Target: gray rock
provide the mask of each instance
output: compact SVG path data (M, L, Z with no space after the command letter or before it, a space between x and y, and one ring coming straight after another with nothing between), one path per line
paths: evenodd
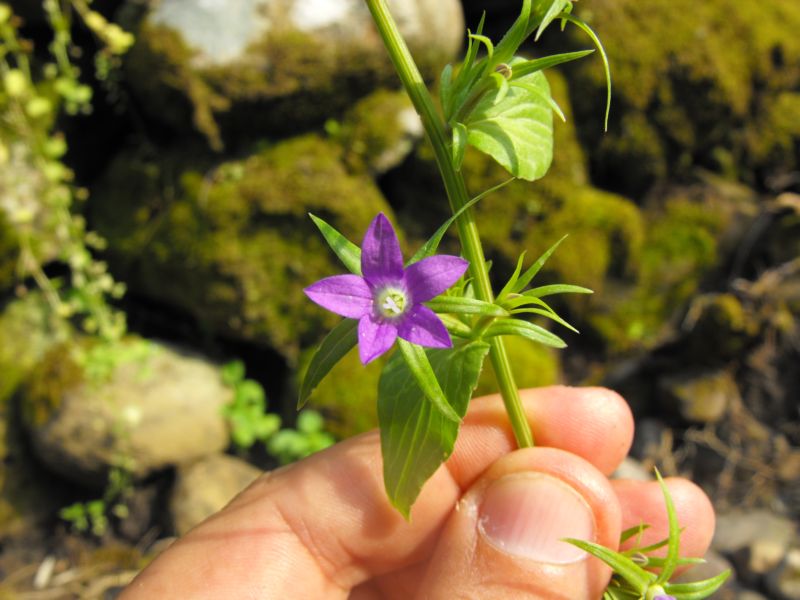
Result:
M220 409L231 399L232 390L223 385L216 366L198 356L173 347L135 340L127 340L116 350L121 358L108 372L93 372L102 362L97 359L86 359L83 366L63 366L75 360L69 349L46 357L38 375L46 382L46 387L30 385L22 398L23 412L35 452L45 465L69 479L82 483L103 485L110 467L124 465L139 477L172 465L185 463L226 448L230 436Z
M703 423L713 423L719 421L724 415L731 402L735 399L739 399L739 391L734 378L726 369L717 371L686 374L682 373L671 377L664 378L661 382L662 388L673 401L677 401L680 413L687 421Z
M262 473L259 469L240 459L231 456L218 454L209 456L197 462L179 468L170 502L170 506L175 530L178 535L183 535L196 525L225 506L229 501L257 478Z
M789 551L781 564L767 576L766 581L767 588L774 597L780 600L800 600L800 548L794 548Z
M127 59L128 78L149 116L182 131L192 128L205 135L212 147L221 148L224 142L247 137L294 133L324 121L381 84L397 85L397 79L365 2L356 0L160 0L144 18L137 33L137 43ZM426 78L437 77L444 64L454 58L465 38L463 14L459 0L393 0L388 3L400 29Z
M614 472L611 477L614 479L627 479L641 481L651 481L653 478L653 473L647 469L638 461L630 457L626 457Z
M735 556L740 576L746 580L752 580L756 577L767 573L774 569L782 560L796 536L795 525L791 520L762 510L750 511L752 512L737 511L719 515L712 547L719 552Z

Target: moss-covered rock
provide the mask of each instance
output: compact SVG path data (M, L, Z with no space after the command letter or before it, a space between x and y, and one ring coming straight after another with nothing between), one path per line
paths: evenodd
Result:
M15 275L19 252L17 236L15 232L8 223L3 212L0 210L0 294L11 288L15 279Z
M403 92L380 89L356 103L346 114L341 124L333 123L328 127L345 149L345 159L348 165L357 170L366 170L375 175L379 175L399 165L414 148L414 144L423 134L422 124L407 95Z
M505 337L504 342L518 388L530 388L551 385L558 383L560 379L560 367L559 354L551 348L519 337ZM496 393L498 389L491 361L486 357L474 396Z
M127 60L129 78L143 106L152 117L181 131L193 128L203 134L214 148L256 135L296 133L341 112L356 99L383 84L395 85L396 77L364 2L344 1L310 9L302 2L269 2L254 0L233 9L224 4L195 7L168 0L155 5L139 26L136 43ZM433 78L462 45L463 19L459 2L418 0L396 7L398 21L424 73Z
M581 61L568 70L578 117L585 143L598 151L592 155L593 172L605 186L636 195L670 172L685 170L696 164L733 174L748 182L757 177L758 173L784 167L787 161L796 163L799 137L796 124L774 107L797 104L792 97L800 84L800 42L796 33L800 24L800 5L794 0L776 0L765 4L740 2L736 0L710 0L699 4L689 0L600 0L575 8L596 29L606 45L613 71L615 104L608 135L603 136L598 125L604 100L605 84L598 61ZM576 27L568 34L576 45L585 46L586 40Z
M23 435L14 394L23 382L30 377L36 365L53 345L61 342L67 334L60 321L51 322L49 308L39 294L30 294L5 306L0 314L0 537L15 532L48 515L56 508L53 502L54 490L45 488L39 469L30 456Z
M114 162L103 184L93 193L92 216L97 230L108 239L110 259L116 275L128 283L131 290L188 312L210 331L273 348L292 364L300 348L314 343L336 318L309 302L301 290L318 279L344 271L308 217L308 212L316 213L358 243L371 220L379 212L392 213L370 177L346 171L340 145L311 135L273 145L244 159L210 166L204 173L194 160L174 153L148 158L140 154L126 154Z

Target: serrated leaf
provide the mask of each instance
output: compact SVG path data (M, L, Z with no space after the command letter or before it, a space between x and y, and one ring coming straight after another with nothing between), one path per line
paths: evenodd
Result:
M536 341L551 347L560 348L566 347L566 343L559 337L538 325L517 319L496 319L484 332L484 337L492 337L506 335L515 335Z
M322 219L310 213L309 215L322 234L329 246L349 271L357 275L361 275L361 249L356 245L351 242L337 230Z
M647 572L637 565L629 558L614 551L595 543L582 540L568 538L564 540L580 548L598 558L614 569L616 574L624 578L642 597L656 576Z
M358 339L357 335L358 321L351 319L345 319L330 331L314 354L302 382L299 393L297 409L301 409L305 404L313 391L330 371L357 343Z
M422 347L398 338L398 345L401 354L411 374L427 399L432 403L439 412L451 421L458 423L461 417L455 412L441 387L428 359L427 355Z
M534 263L532 266L527 269L523 275L519 277L512 289L513 292L518 293L528 286L533 279L539 272L546 262L562 242L566 239L567 235L565 235L544 252Z
M423 485L452 453L460 424L446 418L426 398L399 353L395 353L384 368L380 379L378 391L378 406L385 487L390 501L406 518ZM490 345L483 342L470 342L448 350L428 350L427 354L432 368L455 412L462 418L466 413L469 402Z
M557 294L569 293L588 294L593 294L593 290L579 286L567 284L554 284L552 285L542 286L525 291L522 295L539 298Z
M468 133L466 127L461 123L455 123L453 127L452 152L452 159L453 165L456 171L460 171L463 163L466 148L468 140Z
M501 89L487 90L464 120L464 124L467 128L469 144L491 156L514 176L530 181L540 178L547 172L552 161L553 143L553 117L550 102L550 89L544 74L538 71L510 82L506 96L498 101Z
M502 317L508 316L508 312L504 309L496 304L472 298L468 298L455 296L440 296L425 303L430 308L438 313L463 314L467 314Z

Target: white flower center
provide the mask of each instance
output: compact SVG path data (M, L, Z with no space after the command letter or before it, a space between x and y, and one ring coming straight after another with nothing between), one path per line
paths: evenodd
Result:
M378 312L382 317L390 319L396 318L402 316L409 307L410 302L407 293L403 290L398 288L388 287L378 292L375 298L375 306Z

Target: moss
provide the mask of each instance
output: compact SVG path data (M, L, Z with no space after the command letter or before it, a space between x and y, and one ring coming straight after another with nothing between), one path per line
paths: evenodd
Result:
M505 337L504 341L510 360L518 388L531 388L556 384L560 378L560 369L559 354L552 349L526 339L515 337ZM494 393L498 391L492 366L491 361L487 359L484 364L474 396Z
M310 399L310 406L320 411L325 417L325 429L330 432L339 439L344 439L378 427L377 406L377 390L381 371L387 359L383 358L365 366L359 361L357 349L353 349L332 370L313 393ZM308 351L305 355L306 363L312 356ZM300 369L301 375L305 369Z
M750 180L761 159L748 155L749 140L760 134L760 117L753 118L753 110L773 103L774 98L800 85L800 40L796 34L800 24L800 5L794 0L777 0L765 4L720 0L697 3L690 0L604 0L576 7L597 31L606 44L613 69L615 104L609 133L603 140L597 124L605 93L605 84L597 60L581 61L569 70L576 106L587 144L600 150L593 158L593 168L606 185L637 195L645 182L626 181L632 164L639 166L641 160L669 165L669 172L685 170L695 163L719 169L716 157L720 148L730 152L742 178ZM569 34L575 45L585 46L584 35L575 28ZM652 176L666 176L666 172L653 171ZM632 146L631 137L641 143Z
M345 159L350 167L357 170L367 170L373 173L381 173L400 163L407 153L411 151L413 143L409 136L408 128L402 121L404 112L415 116L410 101L405 93L382 89L373 93L356 103L346 114L335 135L345 149Z
M609 290L609 296L591 317L591 323L611 351L624 351L640 345L652 345L667 326L670 315L682 308L687 300L696 292L702 279L717 263L719 238L727 226L723 210L715 210L705 203L678 194L665 200L661 208L647 211L648 224L641 252L639 275L633 284L620 289Z
M200 60L176 30L144 19L137 34L137 43L127 59L128 78L154 118L181 130L192 128L204 135L213 149L220 150L223 143L235 145L265 134L280 135L294 134L321 124L330 116L343 113L354 100L381 86L397 86L397 80L386 53L373 51L373 42L332 43L317 35L287 28L275 27L263 39L252 44L236 63L216 66ZM423 71L430 76L437 74L445 59L439 53L422 48L416 56Z
M0 210L0 294L11 288L15 280L16 271L19 253L19 248L16 234L8 223L3 212Z
M738 298L728 293L704 295L692 305L692 330L687 342L686 354L697 364L708 363L710 359L716 362L724 362L740 356L759 334L761 328L759 316L747 311Z
M93 193L92 216L100 233L108 239L111 262L117 275L127 282L131 290L185 310L210 331L274 348L292 363L301 347L312 344L336 319L307 300L301 289L317 279L344 271L306 214L312 212L327 220L353 240L359 240L376 212L392 213L371 179L364 175L348 173L343 163L341 147L311 134L268 147L240 161L221 163L204 173L186 165L187 160L176 154L166 154L153 160L137 156L123 156L112 166L108 179Z
M60 406L66 391L81 385L84 381L83 369L74 356L72 344L62 344L50 349L28 378L23 394L22 411L22 418L28 428L40 427L47 423Z
M767 99L758 114L756 126L747 131L747 140L752 162L769 165L773 175L788 175L796 169L800 146L800 92L781 92Z

